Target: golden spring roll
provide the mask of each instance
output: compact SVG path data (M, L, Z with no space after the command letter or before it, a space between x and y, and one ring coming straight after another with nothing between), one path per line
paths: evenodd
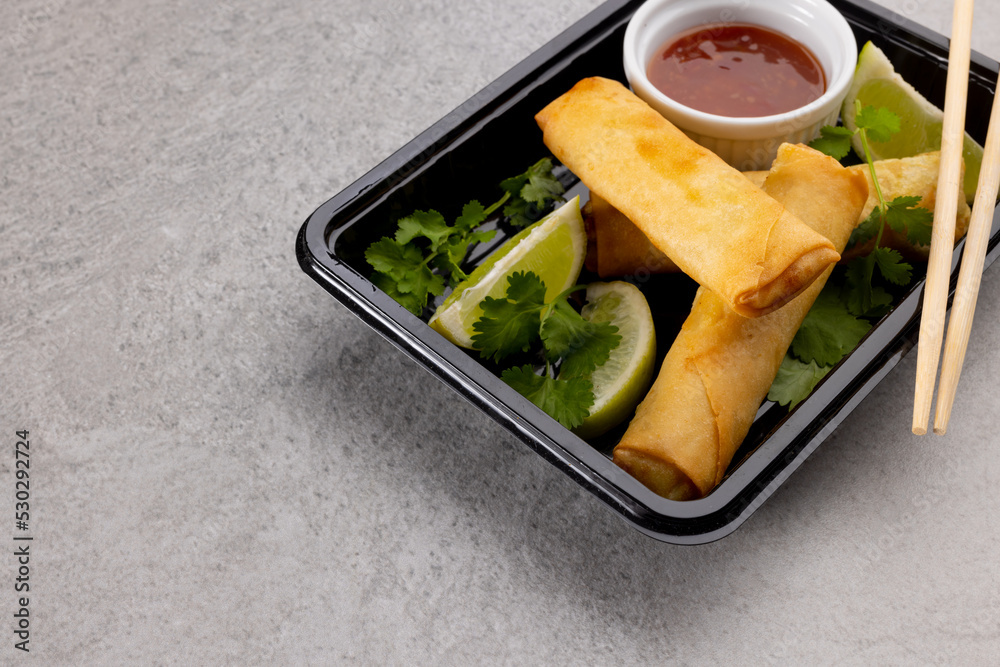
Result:
M583 80L535 115L547 147L587 185L637 225L653 244L696 281L719 295L739 314L754 318L777 309L806 287L828 266L840 258L828 239L817 233L710 151L698 145L617 81L595 77Z
M584 212L589 237L587 267L602 277L627 276L640 277L644 274L675 273L680 271L676 264L652 244L642 231L623 214L596 193L592 192ZM768 172L742 172L756 186L761 187Z
M669 258L652 244L642 231L623 214L596 193L590 192L588 230L593 235L593 243L589 248L593 256L588 258L588 266L602 277L665 273L674 273L680 270Z
M659 495L679 500L701 497L713 489L722 479L731 459L749 430L759 406L765 398L791 341L830 273L830 267L800 295L778 311L754 319L738 316L725 301L703 287L698 290L691 312L663 362L658 376L614 452L613 461ZM852 232L869 192L864 175L844 168L836 161L806 146L783 144L762 189L794 211L842 250Z
M594 206L594 212L588 222L588 232L593 238L592 257L588 257L588 267L603 277L637 275L648 273L673 272L679 270L667 257L653 246L630 220L604 201L603 206ZM883 195L889 201L900 196L921 196L920 206L934 212L940 157L939 151L911 157L876 161L875 165ZM881 246L896 249L910 262L927 262L930 246L912 243L904 233L898 233L887 226L880 241ZM859 217L859 221L865 221L879 201L867 165L861 164L849 168L863 174L869 182L869 197ZM965 203L963 194L958 203L954 239L956 243L967 233L972 209ZM876 242L874 238L865 243L849 248L842 252L841 263L846 263L855 258L869 253ZM743 172L756 185L761 186L768 172ZM956 186L961 191L961 179ZM598 197L591 193L592 200Z

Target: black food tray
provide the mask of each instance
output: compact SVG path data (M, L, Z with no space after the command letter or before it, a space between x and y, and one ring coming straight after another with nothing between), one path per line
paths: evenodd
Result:
M643 532L665 542L693 544L713 541L735 530L815 450L916 343L923 281L917 281L857 347L792 412L769 402L761 406L753 426L720 485L704 499L680 502L658 497L612 463L610 453L621 429L596 442L587 442L572 434L506 385L473 355L454 346L374 286L363 253L373 241L394 233L396 220L416 209L434 208L453 218L466 200L494 201L500 181L548 155L533 115L584 76L603 76L625 82L620 49L627 22L642 2L613 0L603 4L389 157L359 180L318 208L306 221L297 236L296 253L302 269L365 322ZM855 31L859 46L870 40L885 51L899 72L937 106L943 105L948 51L946 39L864 0L832 0ZM652 277L640 284L654 310L661 358L690 308L693 286L676 277ZM997 75L998 63L973 53L969 86L967 129L980 143L984 143ZM1000 237L1000 216L994 216L986 267L996 259ZM570 191L583 189L565 169L561 175ZM956 280L961 244L953 256L952 289ZM496 244L505 239L502 229Z

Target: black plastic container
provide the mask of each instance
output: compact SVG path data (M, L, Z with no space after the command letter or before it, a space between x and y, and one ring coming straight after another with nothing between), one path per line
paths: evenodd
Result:
M449 217L468 199L496 200L498 183L548 154L532 116L582 77L600 75L625 82L621 61L622 38L628 21L641 2L608 1L432 126L345 190L319 207L300 229L296 249L301 268L370 326L611 507L640 531L666 542L692 544L713 541L735 530L815 450L915 344L923 282L919 281L828 376L793 411L765 402L722 483L704 499L679 503L658 497L612 463L609 455L620 430L593 444L579 439L507 386L472 355L454 346L371 284L363 252L374 240L393 233L396 219L417 209L436 208ZM866 1L832 0L854 29L859 45L871 40L886 52L900 73L936 105L943 105L948 51L946 39ZM980 143L984 143L997 76L997 63L974 53L969 86L967 129ZM644 285L654 310L661 352L665 351L690 305L691 294L672 299L652 298L657 278ZM1000 238L1000 217L995 215L986 267L997 257ZM961 244L953 256L952 287L956 280ZM576 179L565 173L571 189Z

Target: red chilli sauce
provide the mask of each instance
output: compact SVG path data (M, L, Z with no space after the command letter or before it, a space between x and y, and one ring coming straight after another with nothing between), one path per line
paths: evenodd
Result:
M819 62L809 49L791 38L766 28L748 24L710 24L694 28L671 38L650 62L647 73L652 84L675 101L697 110L712 114L733 117L759 117L783 113L802 107L823 95L827 85L825 74Z

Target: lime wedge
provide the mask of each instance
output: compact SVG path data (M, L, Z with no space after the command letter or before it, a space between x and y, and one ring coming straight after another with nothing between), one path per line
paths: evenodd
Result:
M879 48L868 42L861 50L854 79L842 106L842 117L845 128L855 131L855 100L860 100L863 106L885 107L900 117L902 129L887 142L869 142L875 160L908 157L940 149L944 113L920 94L895 71L891 62ZM972 203L977 185L984 149L966 133L963 148L963 156L965 163L965 178L963 186L967 202ZM856 154L864 160L864 154L860 139L856 134L853 143Z
M656 347L653 319L646 299L636 287L626 282L616 281L608 283L591 283L587 289L587 303L582 310L583 317L593 322L608 322L617 327L621 340L606 362L595 370L591 377L595 399L589 415L573 432L583 438L593 438L603 434L629 417L650 386L654 370Z
M472 349L473 324L483 315L480 304L485 297L500 298L506 293L508 276L518 271L530 271L536 274L546 286L546 299L552 299L575 284L581 270L586 252L587 239L578 196L541 220L528 227L510 239L473 271L466 280L461 282L437 309L429 321L430 326L457 345Z

